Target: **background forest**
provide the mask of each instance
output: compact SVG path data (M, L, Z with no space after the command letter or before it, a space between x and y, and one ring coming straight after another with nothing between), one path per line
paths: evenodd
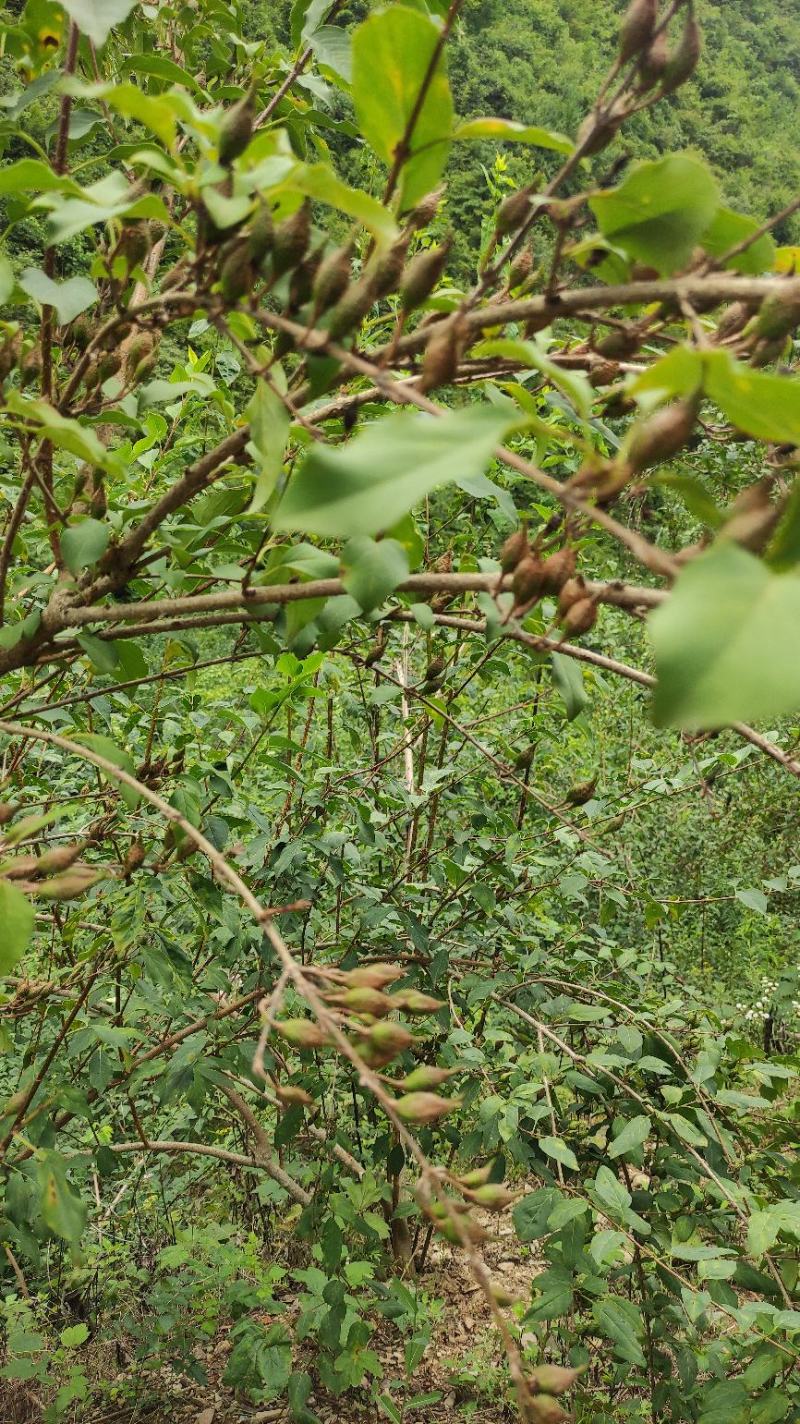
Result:
M800 59L796 14L776 0L621 5L583 0L201 1L29 0L0 9L0 375L0 1418L11 1421L419 1421L771 1424L798 1419L800 932L797 457ZM391 377L443 409L441 440L392 407ZM752 577L770 608L754 629L736 599ZM660 34L684 60L700 24L703 44L673 88ZM406 155L379 139L394 103ZM651 424L678 410L690 417L675 439Z

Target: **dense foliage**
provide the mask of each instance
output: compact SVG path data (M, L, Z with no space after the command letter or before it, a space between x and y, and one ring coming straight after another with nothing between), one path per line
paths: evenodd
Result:
M234 1402L294 1419L502 1417L768 1424L800 1417L797 852L800 383L796 377L798 159L782 136L797 106L789 21L776 6L635 0L623 14L578 0L397 0L387 4L26 0L3 11L0 639L0 1279L3 1285L0 1406L10 1420L89 1420L111 1408L168 1410L169 1380L189 1382L199 1410L211 1379ZM473 1350L449 1362L449 1281L464 1267L483 1302ZM510 1278L493 1247L514 1237Z

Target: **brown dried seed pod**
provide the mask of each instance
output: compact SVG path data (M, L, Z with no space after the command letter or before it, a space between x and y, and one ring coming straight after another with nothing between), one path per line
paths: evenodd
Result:
M650 43L658 16L658 0L631 0L620 29L619 58L623 64L646 48Z
M647 89L653 88L660 79L663 74L669 59L669 50L667 41L666 32L662 31L653 41L643 54L639 64L639 74L643 87Z
M409 228L416 229L424 227L433 220L444 195L444 188L438 188L426 196L408 216L406 220Z
M505 541L500 550L500 561L501 569L504 574L512 572L526 555L530 552L530 548L527 531L527 526L523 523L521 527L509 536Z
M80 897L101 879L101 873L86 866L76 866L69 872L35 884L35 892L38 897L50 900L69 900Z
M529 769L534 761L537 749L537 743L531 743L516 756L514 762L515 769L524 771Z
M542 586L544 591L551 593L559 593L565 584L575 574L577 558L574 548L568 546L549 556L542 566Z
M142 865L145 859L145 849L143 845L140 841L134 841L131 845L123 863L123 871L127 877Z
M566 581L559 592L558 603L559 612L563 613L574 604L587 597L586 581L581 574Z
M565 636L578 636L590 630L594 625L597 619L597 606L594 600L590 598L585 598L570 606L565 612L560 620Z
M2 802L0 805L0 826L6 825L12 820L18 809L16 805L10 802Z
M124 223L115 251L114 256L124 256L129 271L143 263L151 250L152 242L152 236L150 226L147 222L140 220L133 220Z
M582 152L584 156L593 156L603 151L612 141L616 135L622 123L622 116L611 115L607 113L599 115L590 113L580 126L576 138L577 146Z
M596 775L583 782L578 783L569 789L566 796L566 800L570 805L579 806L584 805L591 800L594 795L597 784L597 777Z
M5 879L17 879L26 878L35 872L37 864L37 858L32 855L22 855L14 858L12 862L5 865L2 874Z
M545 587L544 578L544 570L545 566L539 558L532 554L528 554L519 561L514 570L512 581L512 588L517 606L521 606L540 596Z
M727 308L723 313L717 325L717 337L720 341L736 334L745 326L751 314L751 307L747 304L737 301Z
M371 287L375 300L379 299L396 291L402 277L408 243L408 239L405 235L390 248L375 257L366 268L364 275Z
M619 376L620 368L617 362L609 360L599 362L592 367L589 373L589 380L591 385L596 388L613 384Z
M525 247L512 262L509 269L507 283L509 289L514 289L522 285L530 276L534 266L534 259L533 252L529 247Z
M632 356L639 348L641 336L637 328L630 326L611 329L600 341L595 343L594 349L600 355L611 360L621 360Z
M277 1085L275 1089L275 1095L281 1104L288 1107L293 1106L313 1106L314 1101L310 1094L303 1089L292 1085Z
M296 311L306 304L312 296L314 280L321 261L321 252L317 250L310 253L302 262L297 265L291 275L289 291L289 310Z
M426 346L420 383L421 390L425 392L450 383L457 374L462 345L461 337L457 328L450 320L440 326L434 328Z
M694 15L689 15L680 41L674 53L670 58L664 72L662 80L662 89L664 94L672 93L691 77L698 64L702 48L702 38L700 29Z
M437 247L418 252L407 265L403 271L400 282L401 305L404 312L410 312L423 304L438 283L445 269L451 245L449 237L446 242Z
M34 873L41 876L65 870L71 866L78 858L84 848L84 843L80 842L74 844L53 848L43 853L37 860Z
M524 223L531 211L529 193L525 190L520 190L508 195L501 204L498 210L495 222L495 230L498 236L505 236L519 229Z
M638 473L654 464L671 457L684 447L691 436L697 418L697 402L693 400L679 400L657 411L642 424L634 427L626 453L627 462L634 473Z

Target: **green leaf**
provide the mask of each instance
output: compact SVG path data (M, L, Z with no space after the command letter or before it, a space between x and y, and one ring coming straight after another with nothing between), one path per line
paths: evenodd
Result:
M244 414L250 425L251 443L257 459L258 476L248 513L255 513L262 509L272 494L283 470L283 460L291 421L287 409L275 390L259 378L253 396Z
M93 305L98 299L98 294L94 286L86 277L74 277L60 283L54 281L41 269L29 267L23 271L18 280L18 284L26 293L43 306L48 305L55 309L60 325L66 324L79 314Z
M342 182L327 164L319 163L314 165L297 164L286 181L285 186L345 213L356 219L383 244L390 244L399 236L399 230L391 212L371 196Z
M4 254L0 253L0 304L5 304L9 299L14 289L15 281L12 265Z
M0 171L0 195L8 193L56 191L62 193L66 192L77 195L81 192L80 186L66 175L57 175L49 165L37 159L24 158Z
M561 1199L559 1192L554 1188L548 1187L539 1189L521 1199L513 1208L512 1217L515 1230L520 1241L527 1242L538 1240L550 1231L549 1220L554 1208Z
M121 172L113 171L87 187L75 187L66 190L77 194L66 199L46 194L36 200L33 206L50 208L49 239L59 245L89 227L116 217L155 218L170 226L170 215L163 200L154 194L142 196L136 188L131 186ZM59 186L62 193L65 189L63 183Z
M476 355L495 356L525 363L547 377L551 384L564 393L582 420L588 419L594 398L594 392L588 380L582 373L570 371L558 366L536 342L509 338L500 338L481 342L476 348Z
M48 439L57 447L63 449L92 464L108 468L109 454L92 429L81 425L77 420L65 417L46 401L27 399L19 390L10 390L5 398L7 408L14 414L22 417L27 422L32 422L38 427L35 432L40 439Z
M574 1153L561 1138L550 1136L538 1138L538 1146L544 1153L564 1165L575 1171L579 1171L579 1163Z
M618 1215L625 1215L631 1203L631 1197L629 1192L618 1179L614 1172L603 1164L597 1171L594 1183L594 1190L597 1197L609 1210Z
M630 1363L641 1367L645 1367L645 1358L639 1342L643 1334L643 1325L640 1313L630 1301L617 1296L609 1296L594 1303L592 1310L593 1317L601 1333L614 1343L618 1357Z
M627 1122L618 1134L608 1146L608 1156L612 1158L627 1154L636 1150L644 1143L651 1131L651 1119L645 1115L639 1115Z
M87 518L64 531L61 540L61 548L65 563L70 572L77 576L84 569L96 564L107 548L110 538L110 529L108 525L92 518Z
M85 1205L73 1190L67 1178L63 1159L55 1152L47 1151L39 1164L39 1179L41 1195L41 1214L45 1224L54 1234L71 1243L77 1243L84 1230L87 1212Z
M736 899L755 912L763 915L767 914L769 906L767 897L763 892L757 889L742 889L735 892Z
M80 1323L73 1326L68 1327L61 1331L59 1338L61 1345L68 1349L73 1349L81 1345L88 1339L89 1333L88 1326L84 1323Z
M702 238L702 247L715 259L722 257L724 253L758 231L760 224L753 219L721 206ZM763 234L740 254L724 264L725 268L752 275L773 271L776 249L774 241L769 234Z
M125 21L139 0L61 0L63 7L80 30L98 47L103 45L114 27Z
M443 483L481 473L510 423L508 412L485 406L470 406L436 418L420 413L397 412L376 422L350 442L336 448L316 444L293 479L275 514L275 530L298 530L326 537L342 537L354 534L375 534L392 526L424 496Z
M674 154L660 160L636 163L620 186L597 194L588 201L604 235L634 258L653 266L664 275L684 266L701 237L709 227L719 207L718 185L710 170L703 162L684 154Z
M165 83L183 85L200 93L204 92L194 76L164 54L135 54L125 58L119 67L122 71L148 75L164 80Z
M134 84L123 83L108 87L104 96L109 106L126 118L132 119L149 129L170 150L174 144L176 133L176 118L175 109L168 95L155 97L146 94Z
M725 351L710 351L703 354L706 371L704 384L707 395L714 401L737 429L757 439L783 443L800 444L800 379L757 371L736 361Z
M135 764L130 754L116 745L109 737L100 734L81 732L72 734L72 741L85 746L115 766L131 775L135 774ZM117 789L124 804L130 809L135 808L139 801L139 794L132 788L110 777L113 786Z
M565 1315L572 1309L573 1303L572 1274L565 1266L554 1265L534 1278L532 1282L532 1289L539 1294L524 1318L526 1322L544 1321L556 1319Z
M401 4L371 15L355 31L352 44L352 90L358 124L367 142L390 167L394 161L397 146L404 138L440 38L440 29L432 19ZM403 165L400 188L402 209L412 206L436 186L446 163L453 120L453 104L443 60L440 56L412 130L409 157Z
M773 574L760 560L731 542L721 541L682 572L669 599L653 612L647 623L655 653L658 681L653 700L656 724L695 730L778 716L800 708L800 579L794 574Z
M580 665L574 659L558 653L552 653L550 659L553 684L564 704L568 721L574 720L590 702L584 687L583 676Z
M352 48L349 34L344 28L334 25L324 25L313 32L309 39L309 44L315 54L318 64L325 66L349 84L352 78Z
M112 674L117 667L119 660L118 654L113 643L87 633L77 635L77 640L80 645L98 671L105 674Z
M761 1256L773 1247L782 1231L800 1240L800 1201L786 1199L765 1209L753 1212L750 1217L748 1225L747 1242L749 1251L755 1256Z
M545 148L567 155L573 152L574 146L570 139L555 131L532 125L527 125L507 119L486 116L463 121L456 126L452 136L456 140L489 140L521 143Z
M695 348L685 344L675 346L669 353L658 360L643 373L634 379L629 388L631 394L638 400L642 395L662 401L675 397L685 397L700 389L704 378L703 355ZM652 404L651 399L646 399L646 404Z
M35 921L35 915L33 907L24 894L15 886L6 880L0 877L0 975L5 975L11 972L27 948L32 938Z
M360 535L349 541L342 553L344 572L343 583L348 593L357 600L363 611L367 612L381 604L387 596L408 576L409 568L406 551L396 540L389 538L377 542L368 536Z

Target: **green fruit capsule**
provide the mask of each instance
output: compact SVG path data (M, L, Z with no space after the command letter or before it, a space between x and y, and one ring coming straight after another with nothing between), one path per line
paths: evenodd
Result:
M233 304L252 289L255 273L246 248L237 246L224 260L220 273L220 286L223 297L227 304Z
M223 120L220 131L218 155L220 164L227 167L246 150L252 136L255 118L255 113L251 95L248 95L230 109Z
M331 339L336 341L347 335L359 325L374 303L374 295L369 283L363 278L347 291L341 301L334 307L328 322L328 332Z
M348 244L334 250L325 257L318 268L314 282L313 291L315 310L319 314L328 310L339 302L347 290L351 277L351 267L352 247Z
M755 320L754 331L759 338L771 341L786 337L800 322L800 296L791 296L779 290L765 298Z
M297 266L302 259L308 246L311 231L310 206L308 202L304 202L298 210L275 228L272 255L272 269L276 278Z
M270 209L268 204L262 203L259 207L252 221L248 235L248 254L251 260L256 266L260 266L271 250L274 242L275 228Z

